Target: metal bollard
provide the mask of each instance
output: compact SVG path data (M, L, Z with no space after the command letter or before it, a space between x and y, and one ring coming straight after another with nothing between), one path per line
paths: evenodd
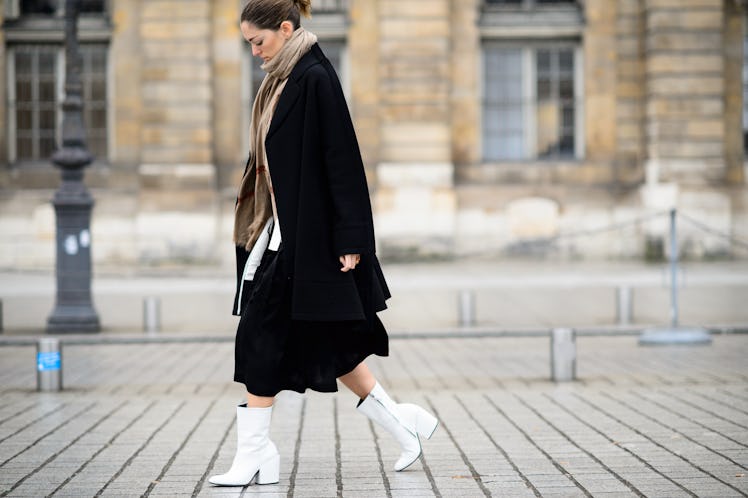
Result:
M551 335L551 376L553 381L558 382L562 382L571 381L576 379L576 349L575 334L574 330L567 328L557 328L552 330Z
M461 327L470 327L475 325L475 296L473 291L462 290L458 296L458 322Z
M2 333L4 329L3 328L3 303L1 299L0 302L0 333Z
M47 392L55 392L62 390L62 353L59 339L55 338L40 338L37 343L37 390Z
M630 325L633 320L633 291L631 287L626 286L616 287L616 316L618 325Z
M143 303L143 324L144 332L149 333L155 333L160 331L161 327L160 304L160 299L157 297L145 297Z

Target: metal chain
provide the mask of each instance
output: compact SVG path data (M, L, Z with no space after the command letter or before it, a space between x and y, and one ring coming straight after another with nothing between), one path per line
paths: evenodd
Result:
M663 217L669 216L670 210L664 210L629 220L608 225L592 229L561 233L553 236L520 241L515 244L515 250L523 248L531 248L535 246L549 246L559 241L566 239L571 239L591 236L613 231L621 230L628 227L637 226L652 220ZM744 249L748 250L748 243L732 235L724 233L714 229L703 223L677 210L677 216L687 222L700 229L713 235L719 236ZM461 253L460 257L471 256L476 256L494 253L494 250L485 250L483 251L471 251L467 253Z
M718 236L727 240L739 247L748 250L748 243L732 235L718 231L708 226L708 225L678 211L678 216L685 221L702 230L713 235Z

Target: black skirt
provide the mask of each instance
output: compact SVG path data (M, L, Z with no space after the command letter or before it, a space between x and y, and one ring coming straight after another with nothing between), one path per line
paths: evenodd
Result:
M235 341L235 361L234 380L245 385L248 392L258 396L274 396L283 390L291 390L302 393L307 389L323 392L337 392L336 379L350 372L369 355L388 356L388 338L385 328L377 316L371 321L304 321L291 319L291 288L289 276L285 274L279 258L282 245L279 251L266 250L252 282L245 290L249 297L242 310Z

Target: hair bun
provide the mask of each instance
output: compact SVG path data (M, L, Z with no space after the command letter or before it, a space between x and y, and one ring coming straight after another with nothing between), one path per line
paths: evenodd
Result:
M311 0L293 0L294 5L298 8L300 14L307 18L311 18Z

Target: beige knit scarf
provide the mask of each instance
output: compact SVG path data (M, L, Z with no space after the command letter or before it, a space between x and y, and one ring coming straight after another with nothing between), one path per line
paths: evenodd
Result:
M265 141L272 113L265 113L267 106L274 105L273 98L279 88L286 80L297 63L317 41L316 35L301 28L296 29L291 37L271 60L261 66L267 73L259 89L253 105L249 139L250 149L249 160L239 188L235 210L235 217L233 238L236 245L244 246L247 251L251 250L268 218L273 217L270 189L265 173L267 166L264 162L266 157ZM268 116L268 122L263 123L263 115Z

